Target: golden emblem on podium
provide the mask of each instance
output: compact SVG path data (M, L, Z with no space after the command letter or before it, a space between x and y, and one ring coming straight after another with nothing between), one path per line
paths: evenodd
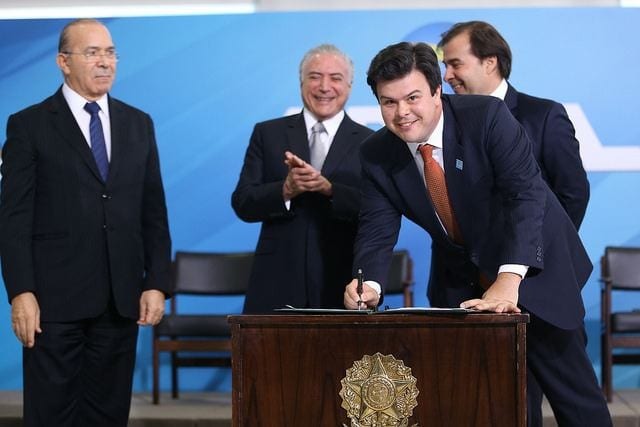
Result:
M402 360L398 360L392 355L384 355L377 353L372 356L366 355L360 360L354 362L353 366L346 371L346 377L341 380L342 388L339 394L343 399L341 407L346 410L351 423L351 427L409 427L409 420L417 403L417 396L419 392L416 386L416 378L411 375L411 369L405 366Z

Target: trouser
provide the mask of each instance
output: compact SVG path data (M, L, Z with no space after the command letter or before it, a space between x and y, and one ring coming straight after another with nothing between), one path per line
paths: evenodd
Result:
M97 318L64 323L52 322L41 322L42 334L37 334L34 348L23 348L24 398L24 426L29 427L126 427L129 414L138 329L135 320L122 318L110 303L105 313Z
M538 318L530 312L530 322L527 328L527 385L528 427L542 427L542 393L546 396L550 404L559 427L606 427L612 425L608 408L591 363L586 352L586 333L583 326L573 330L560 329Z

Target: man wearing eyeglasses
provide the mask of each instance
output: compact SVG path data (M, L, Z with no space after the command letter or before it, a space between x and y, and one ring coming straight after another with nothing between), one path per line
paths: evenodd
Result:
M9 117L3 155L0 201L0 254L5 285L12 308L12 328L23 346L24 398L24 426L126 426L129 412L138 326L158 324L163 314L165 298L170 292L169 272L171 247L164 194L152 120L147 114L108 96L115 76L118 57L107 27L95 20L81 19L70 23L62 30L56 60L64 78L63 86L51 97Z

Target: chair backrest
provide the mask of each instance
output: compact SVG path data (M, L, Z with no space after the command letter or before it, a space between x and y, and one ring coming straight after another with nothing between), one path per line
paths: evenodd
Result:
M241 295L246 293L253 260L253 252L227 253L180 252L175 253L174 268L174 293L202 295Z
M413 305L413 293L412 288L414 279L413 278L413 267L411 258L407 250L395 250L392 255L392 259L389 271L389 275L385 290L385 294L405 294L405 299L404 304L407 306Z
M606 247L604 256L602 261L602 279L611 283L612 288L617 289L640 289L640 247Z

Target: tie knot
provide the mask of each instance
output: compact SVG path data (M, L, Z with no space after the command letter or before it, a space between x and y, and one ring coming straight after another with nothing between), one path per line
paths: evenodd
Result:
M320 133L325 132L325 128L322 122L318 122L312 126L312 133Z
M85 103L84 109L92 115L96 114L100 111L100 107L96 102Z
M423 161L432 160L432 155L434 147L434 146L427 144L423 144L418 147L420 152L423 159Z

